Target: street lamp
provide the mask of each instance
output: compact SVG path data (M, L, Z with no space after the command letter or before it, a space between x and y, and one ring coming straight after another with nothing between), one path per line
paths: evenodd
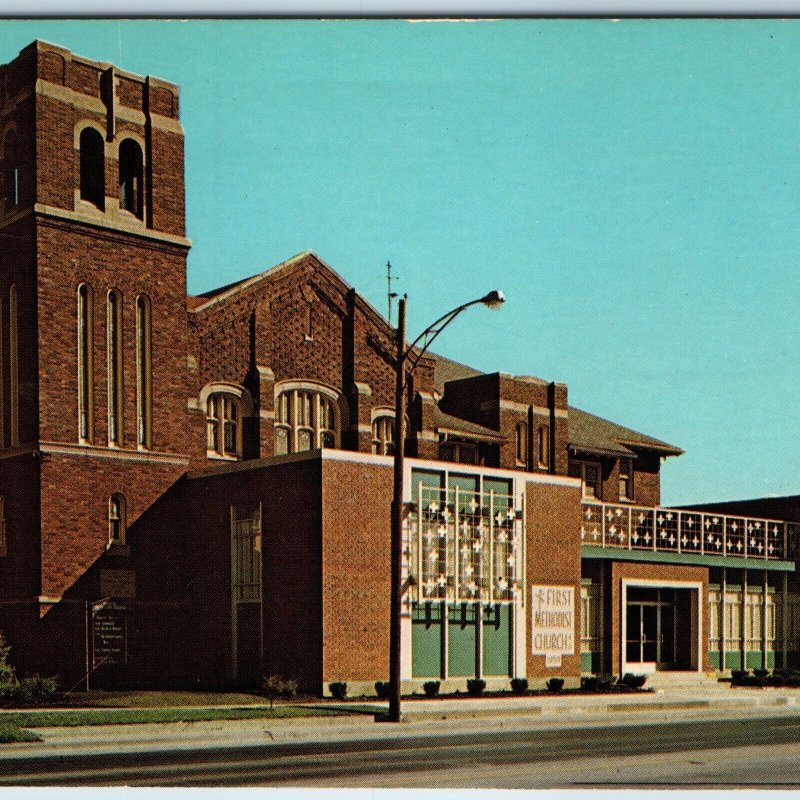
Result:
M482 297L459 306L442 316L424 330L410 346L405 346L406 326L406 297L400 298L398 308L398 326L396 334L395 441L393 486L393 496L391 512L391 575L390 634L390 686L388 722L400 722L401 672L401 621L402 587L402 530L404 486L405 404L406 376L406 361L410 362L408 376L412 374L422 356L440 332L468 307L481 304L493 308L498 308L506 301L502 291L495 290Z

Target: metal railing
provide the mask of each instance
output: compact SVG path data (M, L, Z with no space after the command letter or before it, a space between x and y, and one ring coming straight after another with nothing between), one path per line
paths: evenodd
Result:
M767 560L789 560L797 557L800 523L726 515L712 512L688 511L658 507L646 507L588 501L582 501L581 544L636 550L649 550L655 552L685 553Z

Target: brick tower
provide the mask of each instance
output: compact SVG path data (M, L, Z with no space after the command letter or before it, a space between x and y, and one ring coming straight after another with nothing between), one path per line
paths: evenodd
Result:
M129 74L110 65L82 59L65 49L36 41L0 70L0 153L2 160L0 203L0 505L3 520L0 547L0 628L12 646L12 657L21 671L59 672L65 682L80 678L84 665L86 602L108 597L135 599L136 585L128 565L127 529L186 470L186 257L190 244L184 233L183 133L178 114L178 87L161 80Z

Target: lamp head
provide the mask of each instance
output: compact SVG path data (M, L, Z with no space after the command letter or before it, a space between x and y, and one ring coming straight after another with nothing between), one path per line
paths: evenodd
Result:
M480 302L491 309L499 308L505 301L505 294L500 290L494 290L482 298L481 298Z

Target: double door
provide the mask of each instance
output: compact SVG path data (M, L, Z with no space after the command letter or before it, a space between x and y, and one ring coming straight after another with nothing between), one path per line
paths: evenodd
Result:
M675 660L676 621L674 591L661 589L638 588L630 591L626 606L626 662L631 663L655 664L657 669L668 669L673 668Z

